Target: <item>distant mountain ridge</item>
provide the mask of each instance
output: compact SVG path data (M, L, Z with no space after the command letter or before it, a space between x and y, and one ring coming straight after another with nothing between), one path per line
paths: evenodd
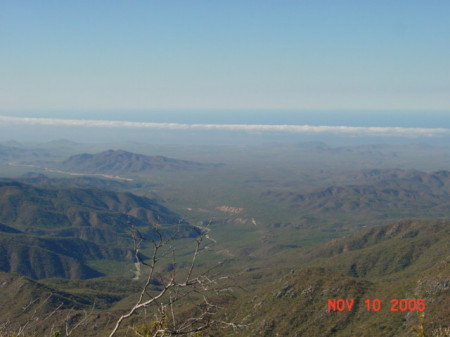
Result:
M58 169L71 172L84 173L107 174L116 174L141 173L156 170L178 171L179 170L196 170L211 169L223 166L222 164L214 164L202 163L191 161L174 159L162 156L150 156L128 152L123 150L110 150L95 154L89 154L85 153L72 156L57 166Z
M353 180L354 184L334 185L320 188L304 193L291 189L291 191L266 191L261 195L274 201L287 204L291 207L305 211L323 214L336 214L342 212L356 217L376 219L383 219L389 214L390 218L403 217L445 217L450 215L450 171L440 171L428 173L414 170L386 169L384 170L365 170L346 175L345 180Z
M24 157L30 160L39 160L51 158L55 158L55 156L49 151L42 149L29 149L20 147L16 145L4 145L0 144L0 161L13 161L23 159Z

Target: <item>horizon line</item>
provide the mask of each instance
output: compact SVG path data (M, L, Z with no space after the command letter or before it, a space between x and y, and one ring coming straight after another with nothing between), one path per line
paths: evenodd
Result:
M11 124L50 126L113 128L157 129L175 131L189 130L208 131L232 131L255 132L274 132L307 133L313 134L324 133L329 133L349 135L366 135L412 137L422 136L429 137L433 137L441 135L450 134L450 128L397 127L359 126L347 126L343 125L337 126L322 125L316 126L305 124L301 125L277 124L222 124L176 123L154 122L140 122L124 121L102 120L80 119L43 118L31 117L15 117L0 115L0 125Z

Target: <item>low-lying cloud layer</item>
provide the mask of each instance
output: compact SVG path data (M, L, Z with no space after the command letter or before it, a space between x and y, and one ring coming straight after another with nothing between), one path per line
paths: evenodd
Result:
M343 126L322 126L300 125L276 125L242 124L196 124L174 123L158 123L119 121L96 120L80 120L48 118L36 118L22 117L0 116L0 125L33 125L71 127L119 128L153 129L181 131L179 130L230 131L257 132L283 132L313 134L328 133L352 136L387 136L410 137L432 137L446 135L450 135L450 129L442 128L420 128L398 127L365 127Z

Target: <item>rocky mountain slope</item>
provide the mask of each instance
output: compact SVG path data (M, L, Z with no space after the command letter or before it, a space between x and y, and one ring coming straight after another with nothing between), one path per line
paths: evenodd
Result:
M399 337L414 336L411 329L419 325L418 310L400 309L399 304L395 305L395 300L415 301L422 298L425 305L425 327L429 336L434 336L433 332L449 328L450 306L450 228L450 221L406 221L372 229L363 233L333 241L315 248L307 254L298 257L300 266L283 275L276 281L238 298L230 311L234 320L239 320L245 327L233 335L238 336L376 336ZM351 305L351 309L334 310L328 306L328 299L340 299ZM381 310L374 310L371 303L375 299L380 300ZM370 300L369 311L366 300Z

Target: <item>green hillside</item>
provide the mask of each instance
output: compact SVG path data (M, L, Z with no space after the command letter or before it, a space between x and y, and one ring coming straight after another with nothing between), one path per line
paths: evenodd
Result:
M385 277L390 278L400 272L404 275L413 275L433 267L444 256L450 256L450 229L448 221L426 221L408 220L389 225L377 227L370 230L347 237L333 240L315 249L308 255L308 259L314 259L315 263L344 272L349 276L377 278Z
M165 237L177 234L178 238L194 236L198 234L193 227L186 223L182 223L178 216L154 200L125 192L121 193L96 189L64 188L40 188L4 178L0 183L0 271L15 272L37 279L52 277L79 278L101 277L102 273L94 269L89 262L98 260L111 261L127 261L131 264L133 255L130 250L132 246L130 231L133 226L148 238L158 237L156 230Z
M16 336L18 331L22 331L20 336L49 336L52 331L70 332L71 336L103 336L111 321L117 317L117 313L107 311L112 305L139 289L137 284L130 284L129 280L117 279L99 279L70 282L60 279L48 279L46 285L16 274L0 272L0 294L2 299L0 309L1 322L0 327L0 336Z
M298 257L300 262L299 267L285 274L278 279L255 291L238 297L231 310L233 319L241 322L248 326L235 332L235 336L388 336L413 336L411 329L419 324L417 311L391 311L391 300L410 300L423 299L426 304L425 317L425 326L429 332L450 325L450 254L450 221L405 221L374 229L319 246L310 252ZM352 310L336 311L328 310L328 299L354 299ZM383 305L379 311L367 310L366 299L379 299Z

